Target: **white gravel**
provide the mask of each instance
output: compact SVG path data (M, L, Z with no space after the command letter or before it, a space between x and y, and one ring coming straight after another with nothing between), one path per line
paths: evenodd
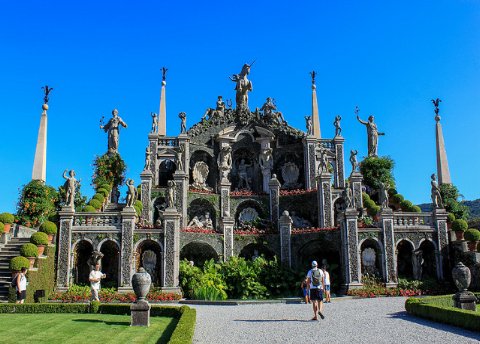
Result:
M297 344L316 343L434 343L480 343L480 334L452 326L436 323L407 314L404 308L405 298L377 298L373 299L340 299L324 306L325 320L310 321L313 316L312 306L303 304L269 304L226 306L190 306L197 309L197 321L193 343L224 343L228 344L247 343L293 343Z

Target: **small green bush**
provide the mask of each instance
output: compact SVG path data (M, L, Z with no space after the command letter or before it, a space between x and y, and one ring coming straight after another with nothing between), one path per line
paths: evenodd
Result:
M30 261L26 258L22 256L16 256L10 260L10 264L9 266L11 271L20 271L23 267L28 269L30 266Z
M400 202L400 207L401 207L403 211L409 211L413 206L412 202L408 200L404 200Z
M452 222L452 226L451 226L453 231L460 231L464 232L466 231L468 227L468 223L465 220L461 219L457 219Z
M396 194L392 196L392 200L395 204L399 204L400 205L403 200L404 202L404 196L400 194Z
M102 203L103 203L105 199L104 195L100 193L96 193L92 198L93 199L95 199Z
M470 241L480 241L480 231L476 229L472 228L465 230L464 236L465 240Z
M136 212L137 216L141 216L142 210L135 205L134 208Z
M98 190L103 189L107 190L109 194L112 189L112 186L109 184L101 184L100 186L99 184L99 189L96 191L99 192Z
M57 226L54 222L48 221L44 221L40 227L39 231L45 233L48 235L53 235L57 233L58 229L57 230Z
M96 212L96 210L93 206L89 205L87 205L83 208L83 212Z
M102 203L99 201L95 199L91 199L88 204L98 210L99 209L102 207Z
M456 220L454 219L456 219L454 214L452 213L448 213L447 220L448 223L454 223L452 222Z
M30 239L30 242L38 246L41 245L48 245L49 241L48 239L48 235L42 232L37 232L33 234Z
M37 246L31 243L27 243L23 245L20 250L20 254L24 257L37 257L38 255L38 250Z
M109 195L109 191L107 189L100 187L97 191L98 194L102 194L105 198L106 197Z
M420 207L416 205L414 205L411 209L412 213L413 212L421 213L422 211Z
M0 223L0 232L1 234L4 230L4 225L1 221Z
M14 215L13 215L9 213L5 212L1 214L0 215L0 222L1 222L5 224L12 224L14 221L15 220Z
M139 208L141 212L143 209L143 205L141 201L140 200L136 200L134 203L134 206Z

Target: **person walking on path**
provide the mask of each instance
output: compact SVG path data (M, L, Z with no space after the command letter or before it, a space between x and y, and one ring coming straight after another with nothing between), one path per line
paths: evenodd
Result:
M312 269L307 272L307 278L309 283L310 295L310 300L312 301L314 316L311 320L318 320L317 315L317 311L321 318L324 319L323 310L323 289L325 284L324 275L322 270L318 268L318 264L317 261L312 261Z
M304 299L304 300L306 304L310 303L309 292L308 279L306 278L302 281L301 286L302 292Z
M16 303L19 304L23 304L26 298L26 294L27 282L26 273L27 269L23 266L21 270L15 277L16 281L16 290L17 298Z
M100 283L101 279L105 278L107 276L101 272L100 269L100 264L97 263L95 266L95 269L90 272L89 279L91 286L91 294L92 292L91 300L94 301L99 301L99 297L98 293L100 288Z
M325 303L329 303L331 302L330 289L330 276L328 270L327 272L326 267L325 264L322 268L322 271L324 275L325 287Z

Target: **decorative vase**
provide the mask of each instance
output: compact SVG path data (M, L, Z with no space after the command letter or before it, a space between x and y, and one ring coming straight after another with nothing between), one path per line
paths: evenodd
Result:
M34 264L36 259L35 257L27 257L28 261L29 259L30 265L29 269L33 269L34 268Z
M145 300L146 297L150 289L151 283L151 277L149 273L142 267L138 270L138 272L133 275L132 280L132 286L134 291L137 298L137 302Z
M455 283L455 284L459 290L460 291L466 291L470 284L471 280L471 276L470 269L461 262L458 262L452 270L452 276Z
M7 223L5 223L4 226L4 233L9 233L11 228L11 224Z
M38 256L42 256L44 252L45 248L45 246L43 245L39 245L37 246L38 252Z
M48 234L49 245L50 244L52 244L54 236L53 234Z
M455 231L456 240L459 241L464 240L464 232L462 231Z
M468 243L468 247L470 252L475 252L477 251L476 247L477 248L478 241L469 241Z

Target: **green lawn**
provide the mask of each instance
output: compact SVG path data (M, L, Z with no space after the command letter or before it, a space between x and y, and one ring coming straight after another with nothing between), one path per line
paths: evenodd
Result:
M112 343L167 343L179 320L166 317L150 317L151 327L130 327L130 316L103 314L0 314L0 343L47 343L51 344L58 343L97 343L101 344Z

